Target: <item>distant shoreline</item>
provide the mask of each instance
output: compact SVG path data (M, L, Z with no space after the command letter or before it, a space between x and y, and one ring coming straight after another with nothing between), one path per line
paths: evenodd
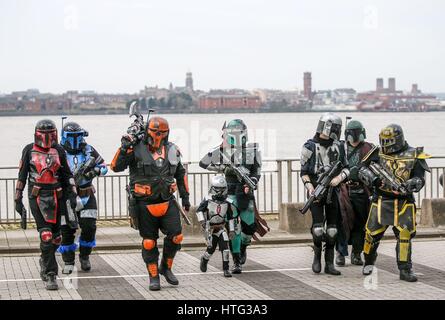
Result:
M354 110L292 110L285 109L267 110L243 110L231 109L210 111L206 110L184 110L180 111L176 110L158 110L157 108L156 113L161 114L231 114L235 113L246 114L273 113L317 113L324 112L347 113L390 113L394 112L415 113L423 112L421 113L436 112L445 112L445 110L412 111L404 111L390 110L386 111ZM60 116L89 115L128 115L128 111L102 110L98 111L67 112L25 112L9 111L0 112L0 117L25 116Z

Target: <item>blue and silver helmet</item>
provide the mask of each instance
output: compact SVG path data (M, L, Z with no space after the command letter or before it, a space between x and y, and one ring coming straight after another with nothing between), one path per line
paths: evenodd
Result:
M86 143L84 137L88 137L88 132L81 128L79 124L75 122L69 122L64 125L62 132L61 144L67 152L74 153L81 151L83 147Z

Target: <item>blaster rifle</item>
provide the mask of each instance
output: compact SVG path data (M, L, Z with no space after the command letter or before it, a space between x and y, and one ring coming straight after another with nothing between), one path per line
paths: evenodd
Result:
M21 217L20 225L21 229L26 230L27 228L27 210L23 206Z
M322 173L317 180L317 186L314 191L314 192L308 199L305 203L302 209L299 209L300 213L305 214L309 209L312 204L315 200L319 200L325 197L327 194L332 192L330 185L330 183L335 176L338 175L342 167L342 163L338 160L336 163Z
M232 162L224 152L221 152L221 153L223 160L223 164L228 166L230 169L234 171L238 179L241 183L245 183L249 188L251 191L255 191L257 188L257 183L254 181L252 179L249 175L249 170L242 166L235 166Z
M74 171L73 175L76 185L80 185L79 184L84 177L85 179L85 175L93 169L96 165L96 160L94 157L90 157L89 159L78 168Z
M374 162L370 162L368 166L371 171L386 185L390 187L392 190L404 195L408 194L408 191L405 186L400 183L392 176L381 166L378 163Z

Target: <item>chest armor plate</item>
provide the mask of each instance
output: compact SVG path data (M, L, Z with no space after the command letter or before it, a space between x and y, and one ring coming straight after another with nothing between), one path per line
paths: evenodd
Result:
M213 200L209 200L208 205L208 213L209 221L211 225L218 225L223 224L225 223L225 219L228 209L228 205L230 205L226 202L221 203Z
M410 179L411 173L415 165L416 161L416 149L412 148L408 148L407 150L395 155L385 155L381 153L379 155L380 159L379 160L380 164L387 172L391 174L401 183L405 182Z
M175 174L177 165L179 164L179 157L177 149L174 145L164 147L164 151L160 154L156 152L155 153L151 153L146 145L140 143L135 150L135 154L137 162L137 167L140 175L147 176L157 176L160 174L164 176L172 176Z
M89 152L85 153L81 152L77 154L73 154L67 153L67 160L70 167L72 173L73 173L78 169L86 162L90 159L91 156ZM79 187L87 184L91 182L93 180L88 180L84 178L83 177L79 183Z
M315 151L316 157L315 168L315 172L319 172L322 168L328 165L332 164L340 159L340 147L338 143L334 142L332 145L326 148L318 143L315 143Z
M30 164L30 170L31 180L35 180L32 182L43 184L54 184L58 182L58 177L57 172L61 166L59 155L58 151L54 148L50 148L48 152L43 152L34 147L31 151Z

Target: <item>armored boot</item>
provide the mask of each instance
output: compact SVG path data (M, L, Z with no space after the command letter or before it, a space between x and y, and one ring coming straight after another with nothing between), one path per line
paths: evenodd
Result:
M49 272L47 276L46 286L46 290L58 290L57 278L55 273L53 272Z
M165 259L163 257L160 264L159 273L164 276L164 277L169 284L174 285L178 285L179 283L178 279L176 277L171 270L173 262L173 258L169 258Z
M335 262L337 266L344 267L345 265L345 258L341 253L337 251L336 256Z
M154 291L159 291L161 288L160 283L160 279L158 271L158 267L157 263L150 263L147 265L147 269L149 274L149 290Z
M325 248L325 267L324 271L326 274L335 275L341 275L341 272L335 269L334 262L334 248Z
M223 273L224 277L232 277L232 275L230 271L229 270L229 263L228 261L224 261L223 264Z
M377 253L372 252L369 254L364 254L365 261L364 263L363 272L362 270L363 275L370 275L373 271L374 265L377 255Z
M64 266L62 270L62 274L70 274L73 272L75 263L75 252L73 251L65 251L67 252L62 252L62 258L64 262Z
M239 261L241 265L244 265L247 259L247 246L243 244L241 244L240 251L240 261Z
M235 274L241 274L242 272L242 267L240 263L240 254L238 253L234 253L233 256L233 260L234 264L232 268L232 273Z
M74 263L72 264L68 264L66 262L62 270L62 274L66 274L67 275L72 274L72 273L74 269Z
M90 271L91 269L91 264L89 258L89 256L80 256L79 258L81 266L81 269L86 272Z
M206 272L207 271L207 267L209 260L207 259L203 256L202 255L200 262L200 269L202 272Z
M409 282L415 282L418 280L416 275L415 274L412 270L411 268L407 269L401 269L400 272L400 280L406 281Z
M80 244L79 253L79 258L81 265L81 269L86 272L90 271L91 269L91 264L89 258L90 255L92 251L92 247L89 246L91 244L87 242L88 246L81 245Z
M351 254L351 263L352 265L356 265L360 266L363 265L363 262L361 258L361 253L357 253L353 252Z
M222 254L223 264L223 269L224 277L232 277L232 275L229 270L229 257L230 253L228 249L224 250L223 250Z
M320 273L321 271L321 260L322 248L321 246L319 247L315 245L314 244L313 250L314 248L314 255L312 267L312 271L315 273Z

